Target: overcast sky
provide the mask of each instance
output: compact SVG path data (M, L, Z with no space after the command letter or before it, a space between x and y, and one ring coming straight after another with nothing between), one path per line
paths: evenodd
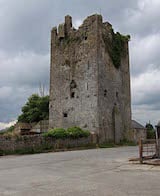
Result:
M112 24L114 29L123 34L131 34L130 49L131 88L132 98L132 115L134 119L145 125L149 120L155 125L160 118L160 42L160 0L99 0L0 0L0 87L0 130L8 123L15 120L21 111L21 106L23 106L29 96L33 93L38 93L40 83L45 85L46 93L49 89L50 35L50 31L52 27L64 22L64 16L68 14L72 16L74 25L77 27L88 15L95 13L102 13L104 21L108 21Z

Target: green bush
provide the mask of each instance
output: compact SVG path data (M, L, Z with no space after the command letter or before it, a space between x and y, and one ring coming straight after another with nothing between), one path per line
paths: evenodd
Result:
M155 139L155 131L153 126L150 122L145 124L147 125L145 127L147 131L147 139Z
M90 134L90 132L86 130L82 130L81 128L77 127L73 127L69 128L66 130L62 128L56 128L52 129L42 135L45 137L52 137L56 139L62 139L69 138L76 139L84 137L88 137Z
M153 130L147 130L147 139L155 139L155 131Z
M65 129L61 128L55 128L53 129L52 129L47 132L43 134L43 136L48 137L52 137L56 139L62 139L67 138L67 134Z
M77 127L72 127L67 129L67 134L69 138L74 138L74 139L78 138L87 137L90 135L90 132L86 130L82 130L81 128Z

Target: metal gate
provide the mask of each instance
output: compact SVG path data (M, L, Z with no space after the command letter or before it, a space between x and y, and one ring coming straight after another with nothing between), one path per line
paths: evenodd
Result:
M143 163L144 160L155 158L159 157L159 146L156 139L148 139L146 140L140 140L139 143L139 155L140 163Z

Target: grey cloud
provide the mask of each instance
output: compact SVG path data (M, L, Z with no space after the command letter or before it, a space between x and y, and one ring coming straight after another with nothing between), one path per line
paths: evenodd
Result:
M102 1L84 0L73 0L67 1L61 0L57 1L53 0L33 0L35 1L30 0L26 1L17 0L11 1L7 0L1 5L0 11L3 17L0 18L1 28L0 45L3 49L11 52L31 50L35 52L42 53L47 53L49 48L49 35L51 27L56 25L63 21L64 15L68 14L72 15L74 20L79 19L84 19L86 16L96 12L100 12L101 11L104 16L104 18L110 20L113 24L119 23L120 19L123 20L123 13L125 9L128 9L128 7L136 7L136 1L130 0L132 1L126 2L125 0L121 0L117 2L116 0L112 1L100 0Z
M153 125L154 127L157 124L160 119L160 110L155 110L149 107L143 106L144 105L140 106L134 106L133 104L132 111L132 118L140 122L144 125L150 121Z
M138 75L144 72L144 71L151 70L156 69L154 68L160 69L160 61L159 57L160 45L159 46L160 40L160 33L156 33L158 34L152 34L142 38L141 39L136 37L132 40L130 44L131 46L130 55L131 53L131 60L132 64L131 69L133 75Z
M159 19L160 17L159 7L160 5L160 1L156 0L149 1L147 0L138 0L137 3L137 7L135 8L132 7L126 10L125 11L126 20L124 21L122 25L125 30L128 29L132 32L132 34L136 35L142 38L143 37L149 35L153 33L159 33L160 27Z
M132 87L132 110L134 118L136 118L136 116L140 116L138 117L141 118L141 121L146 119L149 118L148 120L153 120L154 123L160 119L160 79L159 74L160 76L160 70L158 69L154 69L154 67L152 71L151 69L148 73L147 71L137 77L132 77L132 83L131 81Z
M159 108L158 94L155 88L155 83L150 81L158 80L159 75L154 72L156 69L159 74L160 63L159 56L160 28L159 20L160 16L159 8L160 2L157 0L147 1L149 0L132 0L128 1L124 0L114 0L110 1L106 0L58 0L60 1L52 0L13 0L0 0L0 22L1 26L0 37L0 66L1 70L0 75L0 121L7 121L14 120L20 112L21 107L32 93L38 92L39 82L43 83L48 91L49 85L49 67L50 31L53 26L55 26L64 21L64 16L70 14L73 18L73 24L78 20L82 20L93 13L100 13L103 15L104 21L108 21L112 24L114 29L122 33L131 35L130 49L131 61L131 72L133 81L132 86L133 114L136 112L137 116L140 120L140 122L145 121L145 115L141 112L146 111L150 112L156 110L156 106ZM152 119L157 119L158 112L157 110L156 115L152 115ZM151 92L147 91L152 88ZM151 107L146 107L147 104Z
M16 56L9 58L11 57L6 56L2 59L1 60L1 66L0 79L1 81L0 86L6 85L15 86L31 86L29 87L37 86L40 82L48 85L49 81L49 54L45 55L30 53L32 52L28 52L24 53L21 53Z
M38 93L39 90L38 87L18 87L10 87L10 89L8 93L2 96L3 92L3 89L0 89L1 93L0 94L0 118L1 122L8 122L16 119L16 118L21 112L21 108L25 103L30 95L34 93ZM5 88L9 88L7 87L2 87Z

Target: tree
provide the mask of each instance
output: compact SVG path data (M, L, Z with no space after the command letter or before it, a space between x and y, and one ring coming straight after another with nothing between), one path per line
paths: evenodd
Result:
M147 122L145 127L147 130L147 139L155 139L155 131L153 125L149 122L148 124Z
M49 116L49 96L45 96L41 97L37 94L34 94L29 97L27 102L22 108L22 113L18 118L18 122L28 122L26 123L39 122L41 120L48 120Z

